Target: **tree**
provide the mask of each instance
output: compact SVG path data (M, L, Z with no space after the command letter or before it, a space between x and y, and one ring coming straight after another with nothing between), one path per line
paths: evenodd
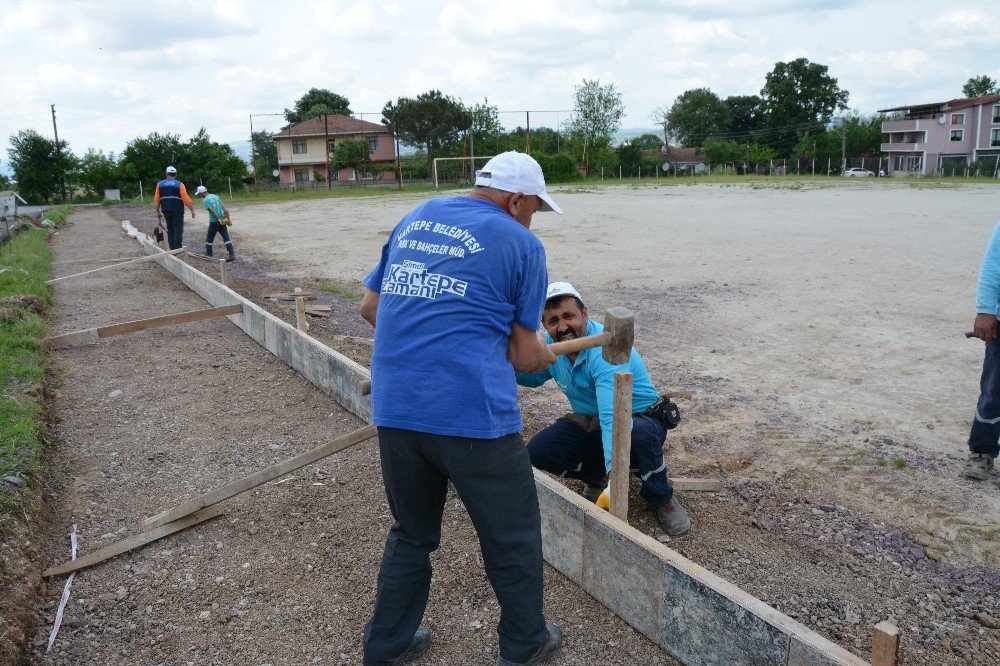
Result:
M708 159L710 165L714 166L722 166L728 163L742 163L746 161L747 150L745 145L735 141L716 138L709 138L704 143L701 151Z
M354 169L357 180L361 179L365 164L370 158L371 150L366 140L344 139L336 141L336 145L331 158L331 168L337 169L349 167Z
M829 75L827 66L810 62L804 57L792 61L776 63L772 71L766 75L766 82L760 93L766 115L769 134L769 144L781 154L788 154L795 142L797 133L810 130L829 122L836 110L846 109L849 93L838 86L837 79Z
M278 167L277 147L274 141L274 133L266 130L252 132L251 138L254 164L256 176L258 182L272 183L277 182L277 178L272 174Z
M728 96L724 101L729 110L729 135L743 139L762 129L766 126L766 116L762 99L756 95Z
M104 154L103 152L91 148L80 158L76 180L86 191L90 195L103 195L104 189L120 187L120 169L113 153Z
M241 183L246 171L246 165L241 158L235 155L229 145L212 142L204 126L187 142L180 147L180 157L176 164L182 179L188 183L205 185L212 191L220 191L234 179Z
M662 119L666 126L669 134L681 145L691 147L701 147L707 139L715 135L723 135L729 131L729 106L708 88L699 88L686 91L676 98L674 102Z
M138 137L129 142L123 152L121 162L123 166L135 174L136 179L145 183L147 192L151 192L156 183L163 178L165 169L169 164L181 169L179 162L181 147L179 135L153 132L146 137ZM182 170L180 175L184 176L186 172Z
M1000 94L1000 86L997 81L984 74L985 75L975 76L969 79L961 89L965 97L975 97L989 95Z
M494 105L490 105L488 99L484 99L483 103L478 103L469 108L472 117L471 126L476 142L484 142L495 141L503 132L503 127L500 122L498 108Z
M620 127L620 121L624 114L624 108L621 95L615 88L613 84L601 85L599 80L590 81L585 79L582 84L574 87L574 117L566 124L570 131L587 137L592 140L602 137L611 138Z
M351 115L350 103L347 98L326 89L312 88L295 102L292 109L285 108L284 112L288 127L305 121L323 114L338 115Z
M630 140L643 150L648 150L659 149L663 147L663 142L662 138L654 134L646 133Z
M462 131L469 129L472 122L472 114L459 100L443 94L437 89L420 94L415 98L399 97L395 103L388 101L382 111L384 125L396 134L403 141L411 145L423 146L427 153L428 168L431 168L436 152L443 144L458 137Z
M76 160L65 141L56 142L41 135L32 128L18 132L10 137L9 159L19 193L27 200L50 202L59 192L62 184L73 171Z

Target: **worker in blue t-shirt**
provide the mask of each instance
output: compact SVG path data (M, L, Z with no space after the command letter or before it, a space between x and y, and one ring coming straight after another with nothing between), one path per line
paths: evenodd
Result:
M987 481L1000 451L1000 376L1000 346L996 341L998 330L997 313L1000 306L1000 222L994 229L980 267L976 295L976 316L974 322L974 335L986 343L985 355L981 377L981 392L977 405L968 440L969 454L964 473L967 478Z
M439 546L442 514L450 481L469 514L479 538L486 571L500 606L498 665L542 663L561 647L562 632L542 615L542 550L538 501L530 460L522 439L514 371L539 372L556 360L537 336L547 282L545 249L529 229L535 211L561 211L547 194L541 167L528 155L510 151L492 158L477 174L474 189L466 196L432 199L417 206L393 230L377 266L368 276L360 314L376 328L372 361L372 422L378 427L380 458L389 506L395 521L389 532L381 564L373 615L364 632L364 664L400 663L414 659L429 648L430 631L420 626L431 583L430 554Z
M158 219L165 219L169 248L173 250L183 246L183 231L184 207L187 206L191 213L193 220L196 216L192 202L183 183L177 179L177 169L169 165L166 169L166 177L157 184L153 197Z
M690 518L673 494L662 452L667 428L677 424L680 415L675 406L655 389L644 364L637 351L633 348L627 364L613 365L603 358L601 346L559 357L555 363L539 373L517 373L517 383L527 387L538 387L553 378L569 400L572 412L535 435L527 446L534 466L554 474L583 481L585 498L597 502L606 493L612 458L612 435L615 371L626 370L633 374L631 450L630 468L642 481L641 495L656 512L661 526L671 536L683 535L690 527ZM546 331L546 342L553 343L599 334L604 330L601 324L591 320L579 292L565 281L549 284L541 322Z
M204 198L204 206L208 213L210 222L205 240L206 256L213 257L213 244L216 233L220 234L228 251L227 262L235 260L234 246L230 239L227 227L230 222L229 211L223 206L220 196L209 193L207 187L201 185L196 190L196 195Z

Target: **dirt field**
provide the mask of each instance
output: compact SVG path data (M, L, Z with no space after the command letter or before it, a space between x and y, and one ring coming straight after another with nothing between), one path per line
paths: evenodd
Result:
M912 188L900 183L851 182L828 188L654 187L556 191L566 216L537 215L534 228L549 250L551 279L570 279L583 293L595 316L619 303L637 311L638 346L659 386L695 392L682 406L685 423L667 439L671 473L720 477L728 487L718 494L683 494L694 528L668 545L856 653L868 656L872 624L890 618L902 628L906 664L984 664L1000 662L1000 478L976 485L960 478L967 429L974 405L982 347L961 334L970 327L977 264L997 217L996 188ZM50 585L38 611L30 661L61 663L359 663L358 635L372 600L376 564L388 518L370 443L239 500L226 516L80 575L54 657L40 655L62 582ZM56 421L47 504L51 517L39 545L44 565L66 559L68 524L77 519L87 551L133 530L140 516L354 428L357 422L247 338L220 336L224 321L198 323L175 335L150 330L128 346L107 342L57 355L62 381L51 406ZM336 335L366 335L352 299L393 224L419 199L394 197L234 205L234 242L244 259L230 266L235 288L292 320L291 307L262 299L263 294L323 280L334 315L311 332L362 362L366 344ZM461 507L449 504L446 545L438 555L429 620L443 640L425 663L490 663L496 606L478 566L475 540ZM57 332L121 320L124 302L142 316L202 307L201 301L160 269L150 266L57 292ZM546 612L566 627L568 650L556 663L670 663L665 654L548 568ZM87 215L56 239L57 260L128 254L110 219ZM527 436L566 409L556 389L542 389L522 394ZM663 536L634 491L630 523L655 536ZM116 209L112 215L148 223L149 210ZM187 242L193 247L204 227L197 223Z

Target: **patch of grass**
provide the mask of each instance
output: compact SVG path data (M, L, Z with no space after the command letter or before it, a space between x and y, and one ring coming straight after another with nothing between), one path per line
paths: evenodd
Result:
M353 301L359 301L364 294L343 284L328 280L320 280L316 282L316 287L322 291L329 293L333 295Z
M17 476L25 479L38 468L43 440L41 395L45 372L41 342L46 333L46 322L41 316L27 308L18 308L7 311L0 321L0 476ZM50 289L45 283L52 257L51 249L47 243L48 231L41 229L22 232L0 248L0 299L12 296L35 296L47 306L50 302ZM0 508L8 508L17 504L21 496L15 489L5 489L0 483ZM60 222L69 213L57 213Z
M906 468L908 464L905 459L899 458L894 459L892 464L895 470L902 470Z
M73 212L73 207L69 205L61 205L48 210L44 215L44 218L48 219L54 222L58 225L65 221L66 217Z
M881 467L882 467L886 466L887 462L885 459L879 459L875 460L875 465Z

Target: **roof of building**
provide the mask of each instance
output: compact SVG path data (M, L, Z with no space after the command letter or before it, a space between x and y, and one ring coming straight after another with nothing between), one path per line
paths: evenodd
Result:
M332 115L319 116L292 126L274 135L275 139L299 136L317 136L347 134L378 133L388 133L388 129L383 125L362 120L347 115Z
M663 148L658 151L658 155L668 161L678 163L704 163L706 158L698 153L699 148L691 148L675 146L668 146L665 151Z
M880 113L896 111L908 111L917 109L932 108L938 108L949 111L1000 101L1000 95L988 95L968 98L958 98L945 102L938 102L896 107L878 110Z

